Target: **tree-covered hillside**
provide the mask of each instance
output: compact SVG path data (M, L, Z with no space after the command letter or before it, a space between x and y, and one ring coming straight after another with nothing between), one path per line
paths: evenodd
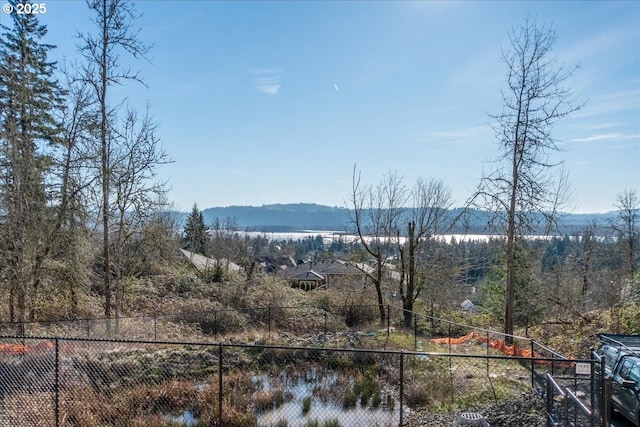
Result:
M242 229L249 228L255 231L325 230L338 231L353 231L353 211L345 207L334 207L305 203L295 204L278 204L258 206L236 206L207 208L202 211L205 223L210 224L216 219L234 218L238 227ZM603 226L616 218L616 211L605 213L581 214L566 213L561 216L558 229L553 234L574 234L595 221ZM493 234L488 225L490 215L487 211L471 210L465 218L461 218L450 231L456 234ZM463 208L455 208L450 210L449 217L456 218L463 214ZM544 230L541 226L537 234L544 234ZM179 213L181 218L187 217L185 213Z

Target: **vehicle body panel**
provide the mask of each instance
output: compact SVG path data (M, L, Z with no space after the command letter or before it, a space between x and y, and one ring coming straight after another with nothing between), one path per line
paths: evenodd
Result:
M636 426L640 427L640 335L623 335L597 334L602 343L598 353L605 358L605 374L611 382L611 407L633 422Z

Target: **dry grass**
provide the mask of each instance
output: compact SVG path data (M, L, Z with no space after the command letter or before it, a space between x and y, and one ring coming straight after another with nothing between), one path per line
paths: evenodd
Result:
M598 348L599 342L596 333L640 334L640 304L634 303L629 303L616 309L595 311L582 314L582 317L570 316L561 319L549 320L541 324L529 328L529 333L534 339L563 354L573 356L577 358L589 358L589 348Z
M173 319L169 318L121 319L119 337L128 339L169 340L199 342L213 338L202 333L212 316L202 314L218 310L215 318L216 340L231 342L279 343L293 345L306 345L326 327L338 345L377 348L413 349L414 341L411 330L398 330L387 339L386 334L374 337L340 335L333 332L346 330L345 324L361 318L364 330L379 330L373 292L356 292L347 288L308 292L292 289L279 280L260 279L246 288L241 283L204 284L188 272L128 283L125 308L128 315L154 312L182 311L196 314L191 318ZM149 383L123 387L121 383L110 388L66 390L62 395L64 417L70 424L87 426L116 425L165 426L174 423L165 415L178 415L187 410L193 411L202 425L218 425L218 376L202 367L218 370L210 360L199 362L192 356L202 350L162 351L155 348L128 352L113 351L106 362L117 361L121 367L144 352L149 354L148 362L163 366L179 379L161 375ZM343 402L347 390L359 401L382 406L398 387L397 359L389 360L362 353L327 353L321 361L316 351L263 350L259 358L248 350L224 357L233 361L224 376L223 426L242 427L255 425L254 409L268 410L286 399L281 389L258 392L247 368L278 374L292 366L299 370L320 363L325 368L341 374L333 390L318 390L315 398ZM529 382L525 368L511 365L492 365L489 379L485 362L466 359L454 363L453 370L443 361L406 361L405 402L412 407L444 408L454 405L472 405L495 399L500 400L520 392ZM568 329L574 348L588 348L587 342L595 332L610 327L615 320L601 313L593 316L590 322L575 322ZM17 417L18 409L26 404L43 414L52 409L50 397L40 393L38 398L14 394L5 398L8 420ZM529 330L538 339L561 351L573 348L559 341L567 325L547 325ZM640 328L640 309L631 307L618 314L617 321L629 328ZM53 326L47 332L59 336L85 336L85 327L80 323L72 327ZM84 313L99 313L100 298L82 298ZM268 319L266 310L242 311L249 308L271 306L271 336L267 337ZM91 338L107 332L98 323L91 325ZM368 385L362 377L370 367L378 372ZM361 312L353 311L357 304L372 304ZM183 370L176 361L188 362L189 369ZM435 350L424 339L425 351ZM457 350L474 352L470 346ZM235 307L230 311L220 312L225 307ZM42 329L29 331L38 336ZM334 311L325 316L327 308ZM48 426L43 420L41 424L26 424Z
M35 427L51 427L55 426L55 395L51 392L27 392L23 393L14 393L3 396L1 421L2 425L13 426L29 425ZM25 406L30 411L24 411Z
M75 389L62 393L64 404L62 409L64 418L69 424L89 427L109 425L120 426L170 426L176 424L173 417L191 411L198 420L199 425L218 426L218 377L214 376L202 381L170 380L156 384L145 384L119 389L105 395L103 391L96 391L88 389ZM250 397L254 387L247 373L235 372L225 376L223 386L223 416L222 425L232 427L246 427L255 425L255 417L252 412ZM82 396L81 401L75 398Z

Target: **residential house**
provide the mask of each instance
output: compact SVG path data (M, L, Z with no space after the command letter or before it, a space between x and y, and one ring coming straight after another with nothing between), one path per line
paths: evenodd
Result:
M185 258L198 270L202 272L212 269L219 266L228 271L237 272L242 271L242 268L238 265L225 258L217 259L212 258L183 249L179 250Z
M340 283L350 283L362 287L367 283L367 275L354 263L337 260L323 260L325 261L306 262L299 264L294 268L283 271L283 277L290 283L292 287L309 288L313 289L325 286L329 288ZM300 285L305 282L305 287ZM313 286L310 285L313 281Z

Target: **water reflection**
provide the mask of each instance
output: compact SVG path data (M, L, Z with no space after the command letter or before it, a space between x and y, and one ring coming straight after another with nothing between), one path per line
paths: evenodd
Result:
M377 427L397 426L399 422L399 407L393 396L395 391L384 387L380 400L388 404L375 407L367 401L363 403L360 399L352 407L344 408L343 403L345 392L353 387L354 379L343 373L341 378L336 372L320 372L315 368L303 373L282 373L276 376L261 375L252 378L257 387L253 401L257 402L257 397L277 393L285 397L283 403L276 400L267 409L263 406L253 408L260 427L284 426L291 427L322 426L331 421L334 425L356 427ZM303 411L305 398L308 405L307 411Z

